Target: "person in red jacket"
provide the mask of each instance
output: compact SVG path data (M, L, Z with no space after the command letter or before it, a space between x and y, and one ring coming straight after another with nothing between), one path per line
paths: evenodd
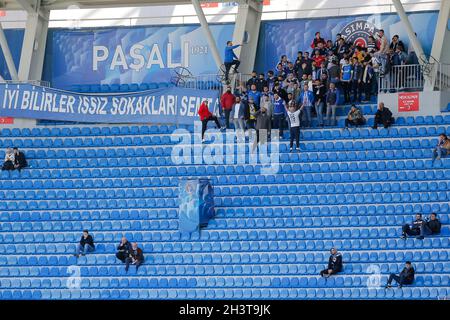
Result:
M315 38L313 40L311 44L311 48L314 49L318 48L318 44L321 43L323 43L324 47L326 45L326 41L322 38L320 32L316 32L315 34Z
M200 119L202 122L202 142L204 142L204 134L207 128L207 123L210 121L214 121L218 129L222 129L219 121L217 117L212 114L209 110L208 105L208 101L204 100L200 106L198 112Z
M223 111L224 109L226 128L230 130L230 123L229 119L230 117L231 111L235 102L235 97L232 93L231 91L231 87L227 87L227 91L222 95L221 100L221 104Z

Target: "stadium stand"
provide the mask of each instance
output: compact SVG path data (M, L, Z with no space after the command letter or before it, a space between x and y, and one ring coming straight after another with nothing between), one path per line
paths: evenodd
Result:
M173 165L170 157L173 144L169 136L176 126L42 126L31 129L5 129L1 131L0 147L17 146L25 151L31 168L18 172L1 172L0 209L0 299L444 299L450 295L449 234L450 158L431 162L431 151L440 132L450 133L450 115L439 116L399 118L393 128L373 130L366 127L344 131L335 128L302 130L301 152L289 154L287 140L280 144L281 171L275 175L259 175L258 165ZM217 215L201 233L185 234L178 232L177 188L180 177L210 177L214 183ZM401 225L410 222L417 211L426 214L437 212L444 226L441 235L426 237L423 241L413 238L401 239ZM122 236L139 243L147 258L137 274L133 268L125 275L124 267L115 256L115 250ZM416 282L401 289L383 289L389 273L399 273L405 260L411 260L416 270ZM317 274L326 264L329 248L334 246L343 254L344 272L325 280ZM96 242L96 252L76 260L73 254L82 229L89 229ZM80 267L81 289L67 289L74 266ZM373 266L382 274L377 288L369 288L366 283L372 280ZM375 105L365 105L364 109L374 111Z

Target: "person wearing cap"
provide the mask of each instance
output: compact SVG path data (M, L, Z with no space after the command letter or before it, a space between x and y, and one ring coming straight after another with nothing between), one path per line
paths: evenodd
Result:
M201 105L198 111L199 116L202 123L202 142L204 142L204 134L207 128L207 123L210 121L214 121L217 127L217 129L221 129L221 126L219 121L217 117L212 114L209 110L208 105L208 101L204 100Z
M398 284L398 288L402 288L403 285L408 285L413 283L415 275L415 271L410 261L406 261L405 266L398 276L396 274L392 273L390 275L387 284L385 288L388 289L392 287L391 283L394 279Z
M89 234L88 230L83 230L83 235L82 235L78 245L77 245L75 254L73 255L78 258L80 254L83 256L90 252L94 252L95 248L93 237Z
M336 274L342 271L343 263L342 259L342 255L338 252L336 248L331 248L330 252L331 254L329 258L328 265L326 269L325 269L320 272L320 276L324 277L328 277L334 274Z

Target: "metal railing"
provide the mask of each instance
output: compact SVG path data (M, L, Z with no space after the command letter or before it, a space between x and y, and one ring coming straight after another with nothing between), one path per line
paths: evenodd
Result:
M450 64L446 64L440 63L438 68L437 73L435 84L435 90L446 91L450 91Z
M2 82L0 82L0 83L4 83L13 85L28 84L40 86L46 87L50 87L50 83L49 81L37 80L15 81L17 80L6 80Z
M217 74L203 74L205 75L201 75L189 77L185 78L183 82L180 82L178 86L192 89L207 90L222 90L223 85L219 80L217 76Z

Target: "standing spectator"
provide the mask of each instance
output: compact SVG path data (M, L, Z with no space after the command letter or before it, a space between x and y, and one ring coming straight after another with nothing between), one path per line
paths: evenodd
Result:
M274 94L276 93L280 97L287 103L288 101L288 95L286 91L281 87L279 82L276 82L274 88L273 92ZM275 95L274 97L274 103L275 101Z
M144 257L142 249L139 248L137 243L133 243L128 257L125 262L126 264L125 271L128 272L129 267L130 263L136 266L136 272L141 265L144 261Z
M316 66L316 64L313 60L310 65L309 63L303 62L300 69L298 70L297 75L298 79L302 79L304 75L308 76L308 75L312 74L313 70L313 66Z
M126 237L122 237L121 241L117 248L117 250L116 257L123 263L125 263L127 258L128 257L131 250L131 244L127 239Z
M269 70L267 74L268 76L268 77L266 81L270 91L272 91L275 83L276 81L276 77L275 79L274 73L271 69L270 72Z
M275 92L274 97L275 101L274 102L273 118L274 124L274 128L279 130L279 134L281 140L283 137L284 124L286 115L285 101L276 93Z
M350 102L350 92L352 80L353 72L353 67L351 63L350 65L348 58L344 58L344 62L341 68L341 83L344 95L344 102L345 104Z
M415 271L410 261L405 262L405 267L398 276L392 273L389 278L386 287L386 289L392 288L391 284L394 279L398 284L398 288L402 288L403 285L408 285L413 283L415 274Z
M320 276L328 278L330 276L334 274L336 274L342 271L343 262L342 259L342 255L334 248L330 249L331 254L329 258L327 269L325 269L320 272Z
M253 71L251 75L251 77L248 81L247 79L246 85L248 90L251 90L251 88L254 84L256 86L258 78L257 80L257 72L255 71Z
M357 58L353 58L353 69L352 84L353 98L353 102L361 102L361 98L363 87L362 79L363 73L363 67Z
M313 92L309 90L309 85L305 84L301 93L297 101L297 105L301 108L299 110L303 111L305 115L306 125L305 124L306 127L310 127L312 122L311 115L312 108L314 104L314 94Z
M369 102L371 98L372 85L373 77L374 72L373 69L371 62L364 62L364 69L362 77L362 83L364 91L365 96L363 102Z
M221 126L219 121L217 117L212 114L209 110L208 105L208 100L204 100L201 105L198 112L200 119L202 123L202 142L205 142L204 136L205 130L206 132L208 122L210 121L214 121L216 125L217 129L221 129Z
M341 39L344 40L342 37L343 36L339 33L337 34L336 35L336 39L333 45L333 49L336 54L337 54L337 49L339 46Z
M322 43L324 45L326 44L325 40L322 38L320 32L316 32L315 34L315 38L313 40L311 44L311 48L314 49L315 49L319 47L319 43Z
M326 59L324 55L321 55L319 50L315 50L314 55L312 58L312 60L316 62L316 65L320 65L322 68L322 64L323 62L325 67L326 63Z
M16 147L13 148L14 156L14 168L19 170L19 171L23 168L27 167L28 165L26 158L23 152L19 151L20 150Z
M423 225L425 222L422 218L422 214L418 213L415 217L417 219L411 223L413 224L406 224L402 226L402 238L404 239L408 236L419 236L423 227Z
M293 62L289 62L287 68L285 68L285 71L287 75L291 74L295 75L296 72L293 64L291 63Z
M320 79L321 80L323 79L323 75L325 75L328 80L329 78L329 73L327 67L326 69L326 64L324 61L317 65L320 65L320 68L317 70L316 74L317 73L316 79Z
M225 57L224 61L225 71L225 80L228 81L229 76L229 72L232 66L234 66L234 69L235 73L238 73L238 68L240 64L240 62L235 54L233 50L242 45L233 45L232 41L228 41L226 46L225 49Z
M279 65L280 64L281 64L284 70L285 69L288 67L289 61L286 55L282 55L280 59Z
M337 58L332 60L331 61L328 65L328 71L329 81L333 83L338 87L340 86L340 68L337 64Z
M374 36L371 35L368 37L367 50L370 53L374 53L378 50L376 42Z
M356 46L354 50L354 52L352 58L352 59L356 58L361 63L364 59L363 51L361 47L360 46Z
M12 148L7 148L4 161L2 168L2 170L14 170L15 166L15 156Z
M83 230L83 235L82 235L78 245L77 244L76 253L73 255L78 258L80 254L83 256L90 252L93 252L95 249L94 241L92 236L90 235L89 234L88 230Z
M248 93L249 99L252 98L255 104L259 107L260 102L261 98L261 92L257 91L256 84L252 84L251 86L251 90Z
M447 134L441 133L443 134L440 134L438 139L438 143L436 147L433 151L433 163L434 161L435 160L439 160L443 157L450 153L450 141L446 135Z
M246 116L247 122L247 129L255 129L256 119L256 115L258 110L259 110L258 106L254 103L254 101L252 97L249 97L249 99L247 107L247 113L246 111L247 117Z
M295 60L294 64L294 68L296 76L297 77L299 77L299 73L298 75L299 69L300 69L303 62L302 60L303 58L303 53L302 51L298 51L296 60Z
M221 100L221 104L222 108L224 111L225 117L226 129L230 129L230 114L233 106L235 102L235 97L232 93L231 91L231 87L227 87L227 88L226 92L222 95Z
M273 114L273 97L272 97L269 95L263 95L261 99L261 101L260 106L265 108L268 116L271 118Z
M397 51L396 50L398 46L402 46L404 49L405 47L402 41L400 40L398 35L394 35L390 44L389 48L395 51Z
M267 80L266 82L264 73L260 73L259 76L259 77L256 81L256 87L257 91L262 92L265 86L267 86Z
M340 38L338 41L338 45L336 48L336 55L337 55L339 59L343 59L346 54L348 54L349 50L348 44L347 44L343 38Z
M372 85L372 92L375 97L378 93L378 83L380 75L380 68L381 62L379 58L376 54L370 53L372 66L374 71Z
M392 56L392 65L395 66L401 66L406 64L408 58L406 54L403 50L403 46L401 45L397 45L394 53ZM393 68L394 70L393 75L395 83L397 88L402 89L403 89L405 82L405 73L403 69L398 67L397 68Z
M339 102L339 97L340 93L338 89L336 88L334 83L330 83L329 86L329 90L327 91L326 98L327 108L326 113L327 121L327 125L331 126L332 125L336 125L336 109Z
M392 112L386 107L385 107L383 102L380 102L376 113L375 116L373 129L377 129L378 125L381 124L386 128L393 124L395 120L392 116Z
M254 142L252 150L255 150L258 144L266 144L270 135L271 127L271 117L268 115L267 110L265 107L261 107L256 113L256 141Z
M289 102L289 110L286 110L287 112L288 117L290 125L290 152L294 151L293 150L293 145L294 139L296 142L296 149L300 150L299 146L300 126L300 109L297 109L294 101Z
M351 125L357 126L364 125L365 121L366 121L361 111L353 104L345 120L345 129L346 129Z
M279 76L283 77L283 79L285 78L286 74L285 70L280 62L278 65L277 63L276 72L276 77L280 77Z
M432 235L440 234L441 230L441 222L437 218L437 214L435 213L431 213L430 218L422 224L421 230L420 231L420 235L416 238L422 240L425 236Z
M323 115L323 114L325 107L326 86L319 80L316 80L313 88L315 105L315 110L318 122L318 125L322 127L324 126Z
M236 97L234 105L233 105L231 113L233 117L233 121L235 129L236 130L245 130L245 124L247 107L245 101L241 101L241 100L240 96Z
M378 48L379 46L379 52L382 54L387 54L389 51L389 44L386 36L383 29L381 29L376 33L376 37L379 42Z
M270 90L268 86L265 86L263 89L263 91L261 95L261 100L260 104L261 106L261 102L264 101L265 96L268 96L271 102L275 101L274 100L273 96L273 92Z

